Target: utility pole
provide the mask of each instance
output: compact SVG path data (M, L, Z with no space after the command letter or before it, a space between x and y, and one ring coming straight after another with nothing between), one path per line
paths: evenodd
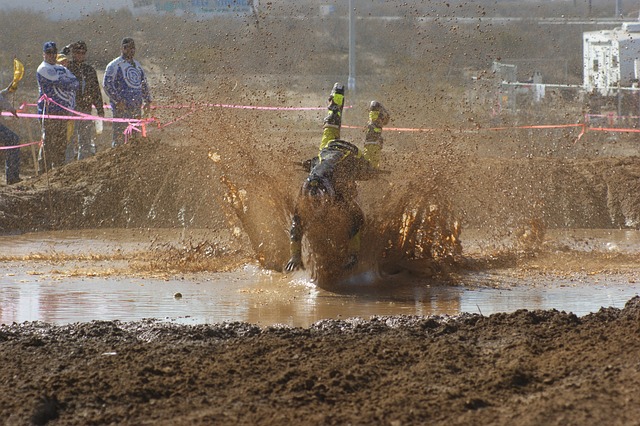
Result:
M355 92L356 85L355 72L355 13L353 4L356 0L349 0L349 72L347 88L353 95Z
M622 11L622 0L616 0L615 13L615 18L620 18L623 12Z

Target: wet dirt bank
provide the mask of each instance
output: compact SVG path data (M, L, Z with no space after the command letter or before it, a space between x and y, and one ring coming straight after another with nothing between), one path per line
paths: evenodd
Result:
M243 323L190 326L164 325L148 321L132 323L95 322L62 326L28 323L0 327L0 415L5 425L43 424L70 425L103 424L157 424L164 425L223 424L471 424L522 425L633 424L640 414L640 374L636 355L640 347L640 299L634 298L622 309L605 309L582 318L558 311L524 311L486 316L468 314L457 317L382 317L369 320L321 321L306 329L257 326Z
M156 228L166 227L222 229L251 226L249 219L243 224L234 203L245 202L245 212L250 203L263 220L270 219L269 227L288 228L288 211L303 175L294 167L278 172L261 164L253 165L261 180L252 182L246 174L252 167L238 162L246 160L240 152L224 159L225 164L211 162L211 154L219 155L218 145L173 146L150 139L146 143L102 152L96 157L72 164L44 176L30 179L18 186L0 187L0 232L23 232L43 230L111 227ZM639 157L580 159L558 159L458 158L454 164L438 156L424 158L421 171L406 158L399 156L386 159L386 170L396 171L388 178L362 185L361 194L364 204L378 202L381 191L392 191L404 182L413 180L427 189L435 182L450 201L465 227L475 228L505 226L515 226L532 218L540 219L548 228L637 228L640 223ZM234 199L228 189L232 184L245 199ZM273 237L286 244L286 232L278 232ZM272 153L260 153L256 158L268 158Z

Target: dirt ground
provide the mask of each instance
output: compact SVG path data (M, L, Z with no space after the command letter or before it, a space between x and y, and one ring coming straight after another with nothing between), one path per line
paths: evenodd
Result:
M138 425L273 424L420 424L573 425L596 424L619 425L637 424L640 375L636 350L640 350L640 300L635 298L623 309L605 309L582 318L558 311L522 311L488 316L465 315L455 318L395 317L348 321L322 321L307 329L265 328L240 323L193 326L166 326L151 321L136 323L96 322L57 327L35 323L0 327L1 393L0 414L5 425L41 424L71 425L106 424Z

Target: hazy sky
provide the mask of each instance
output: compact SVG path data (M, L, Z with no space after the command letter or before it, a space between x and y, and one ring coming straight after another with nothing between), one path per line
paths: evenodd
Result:
M132 5L132 0L109 0L105 1L89 0L0 0L0 10L4 11L14 9L27 9L47 13L52 19L71 18L77 18L83 14L94 12L103 9L109 10L114 9L118 9Z

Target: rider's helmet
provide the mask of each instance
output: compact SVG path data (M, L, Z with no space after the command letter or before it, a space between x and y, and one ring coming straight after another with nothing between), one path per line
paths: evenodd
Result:
M335 191L329 179L325 177L312 175L308 177L303 186L302 191L303 195L310 198L318 200L332 200L335 196Z

